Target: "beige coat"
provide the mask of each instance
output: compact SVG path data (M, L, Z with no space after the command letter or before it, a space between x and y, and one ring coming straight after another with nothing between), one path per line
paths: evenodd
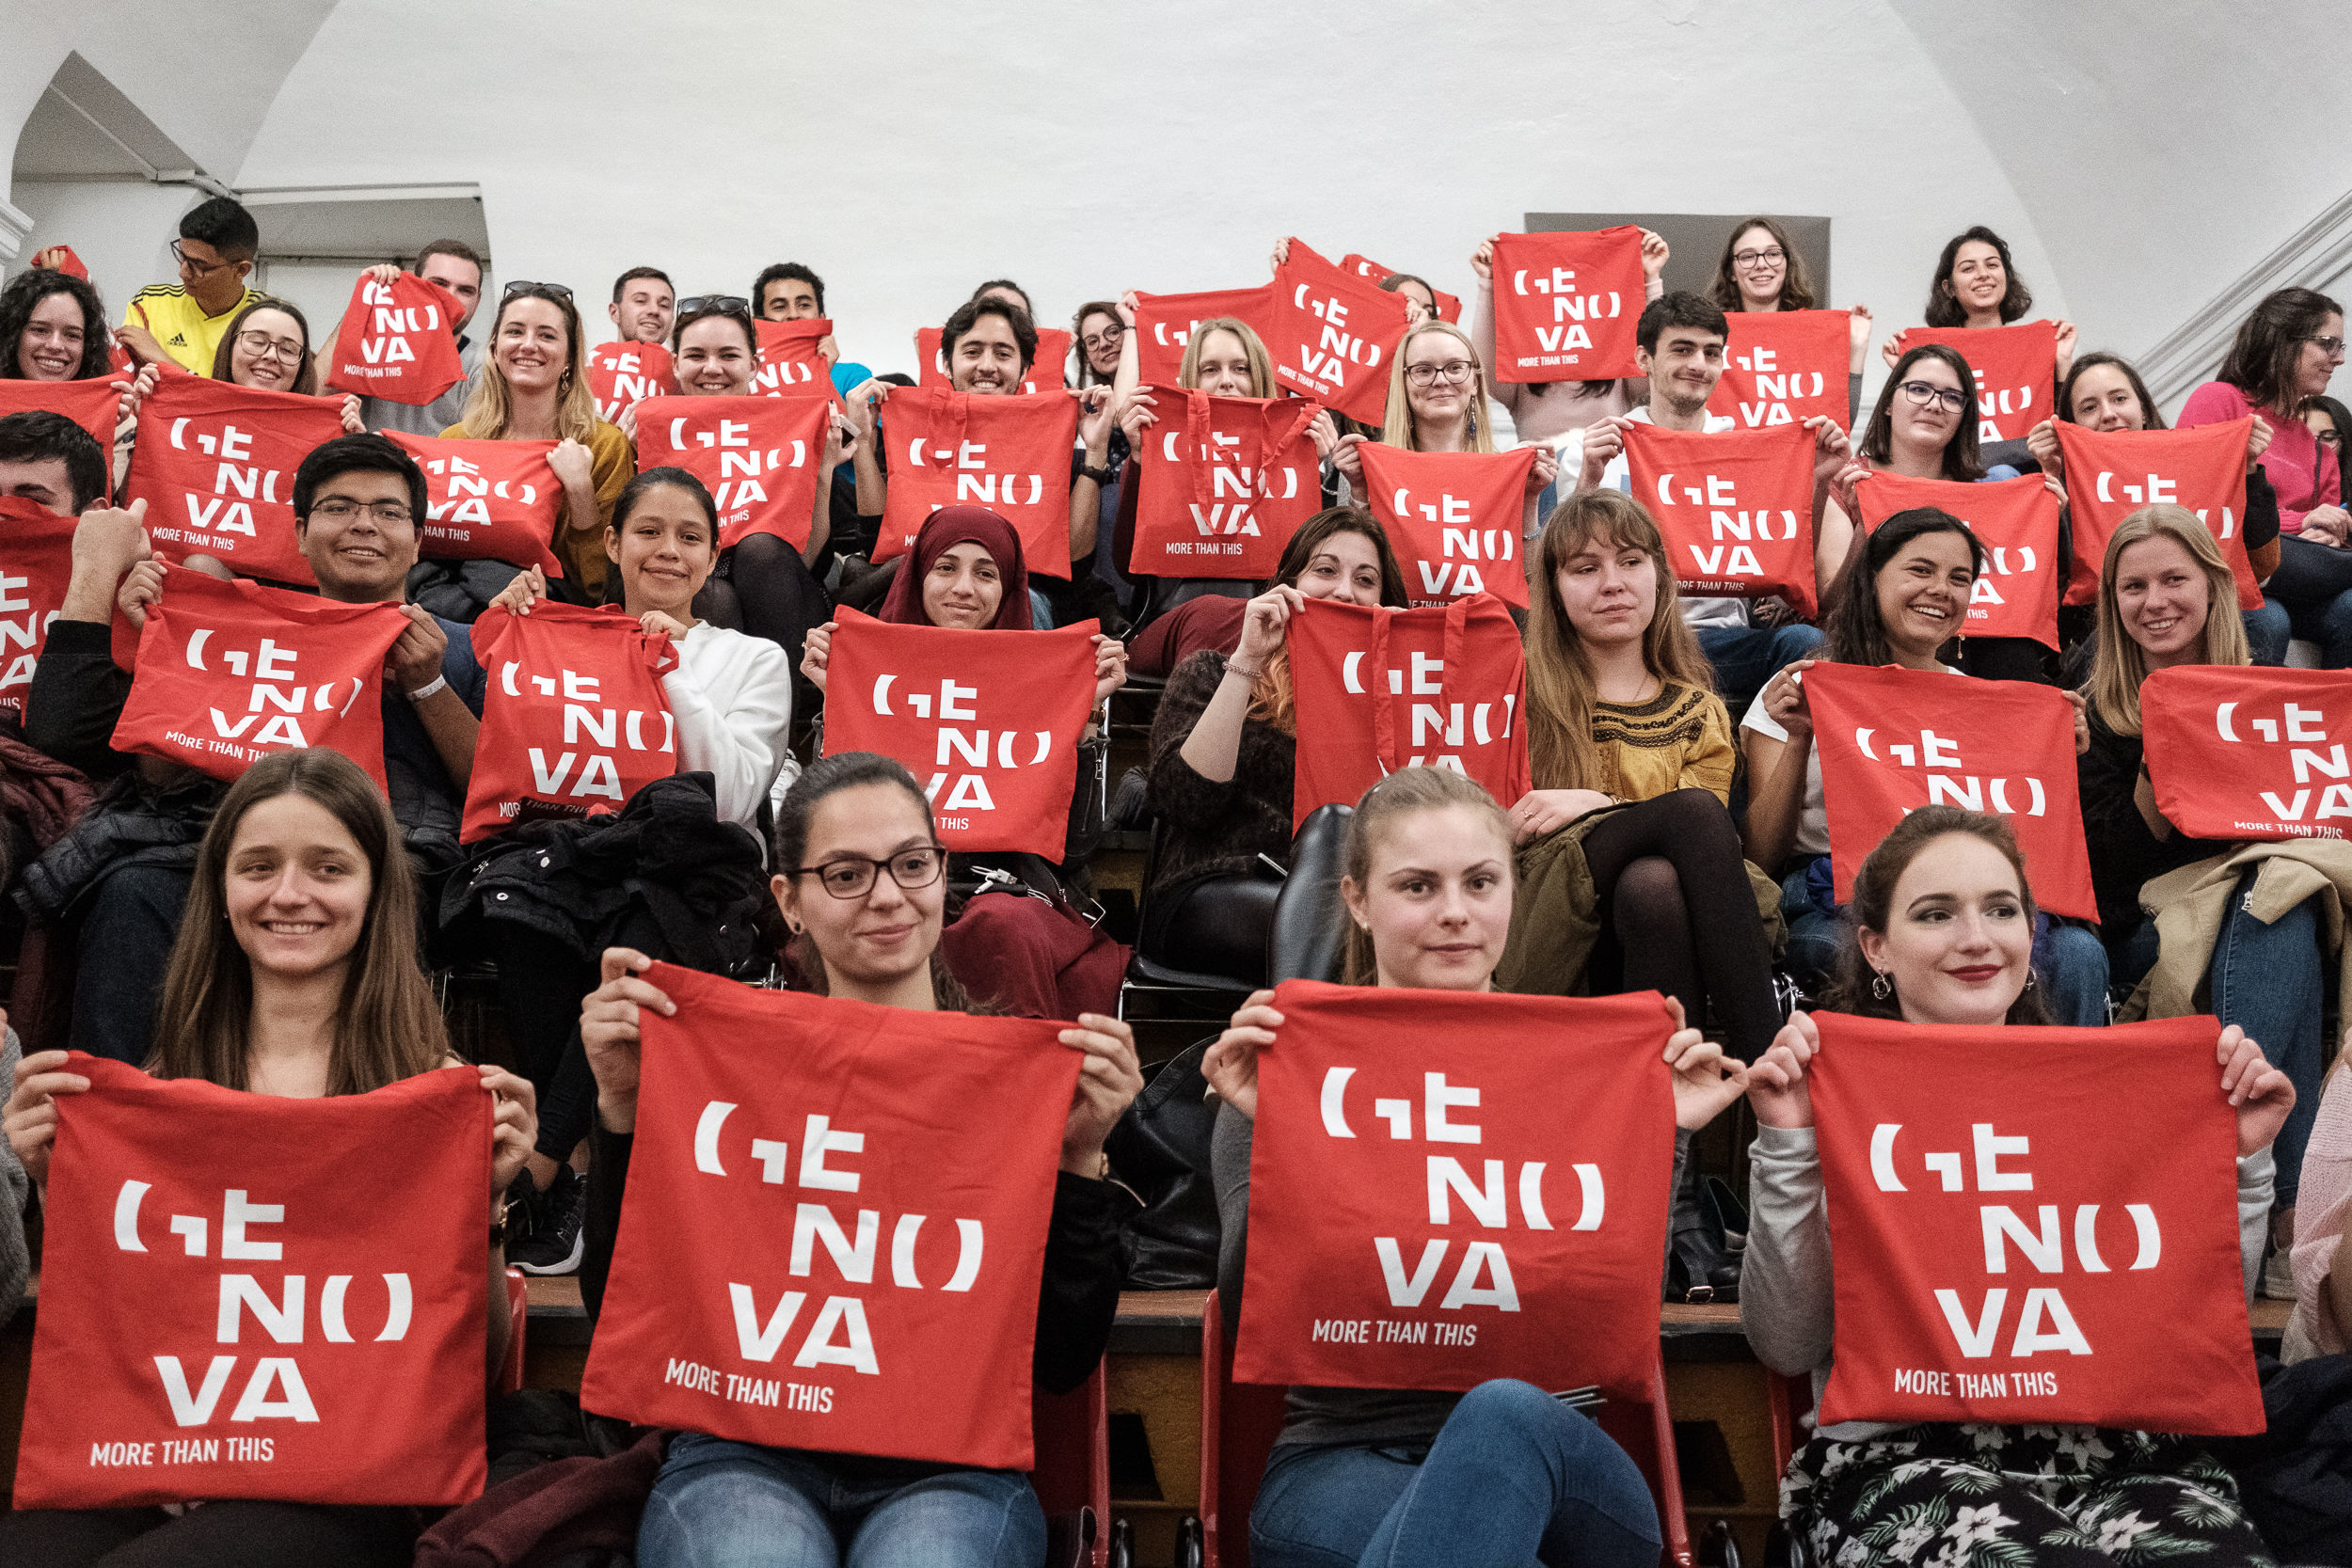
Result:
M2119 1021L2172 1018L2207 1010L2211 1005L2206 977L2215 945L2245 869L2259 863L2261 868L2251 891L2251 913L2267 925L2316 895L2325 952L2336 956L2344 944L2346 905L2352 902L2352 841L2296 839L2240 845L2231 852L2183 867L2145 883L2138 896L2142 909L2155 916L2160 941L2159 959L2122 1008ZM2352 965L2346 965L2339 979L2339 1015L2352 1022Z

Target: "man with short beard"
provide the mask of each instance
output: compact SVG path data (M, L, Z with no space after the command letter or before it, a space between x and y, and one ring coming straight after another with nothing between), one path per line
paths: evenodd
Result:
M1707 413L1707 404L1723 373L1728 323L1722 309L1695 293L1675 291L1648 303L1637 323L1637 366L1647 384L1647 404L1570 434L1561 451L1562 473L1578 472L1578 490L1609 485L1630 493L1630 478L1622 432L1630 423L1647 423L1670 430L1713 434L1733 428L1734 420ZM1824 639L1819 627L1797 621L1786 601L1684 595L1679 606L1716 673L1718 688L1735 725L1765 683L1789 662L1811 656ZM1816 434L1815 513L1817 539L1836 504L1828 499L1830 482L1848 460L1848 436L1833 420L1818 415L1804 421ZM1843 538L1851 531L1840 528L1831 537ZM1820 584L1825 594L1832 572Z
M437 436L449 426L461 421L474 374L478 372L487 343L469 338L464 330L476 314L484 294L485 270L480 255L465 242L443 238L426 245L418 254L414 270L419 277L440 286L455 303L458 310L449 326L458 345L465 378L425 404L410 404L362 395L359 400L360 420L369 431L395 430L408 435ZM342 316L325 334L315 354L322 388L332 370L332 356L341 335ZM368 268L368 277L389 289L403 270L393 262Z

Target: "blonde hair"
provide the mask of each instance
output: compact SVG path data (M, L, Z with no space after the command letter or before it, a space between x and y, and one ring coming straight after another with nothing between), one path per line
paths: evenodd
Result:
M1493 436L1493 417L1484 363L1470 337L1455 325L1432 318L1407 332L1399 343L1392 363L1381 442L1411 451L1421 451L1415 420L1406 392L1406 369L1409 347L1418 337L1433 332L1448 335L1459 343L1471 367L1465 451L1492 453L1497 451Z
M1485 787L1451 768L1420 766L1400 769L1368 789L1357 803L1349 820L1343 849L1343 873L1361 895L1368 882L1375 849L1406 819L1422 812L1459 806L1473 809L1487 820L1503 847L1502 862L1508 867L1514 864L1511 830L1507 816ZM1346 922L1343 984L1368 985L1376 983L1377 966L1372 936L1343 911Z
M2085 690L2103 723L2119 736L2141 734L2139 689L2149 672L2143 648L2127 632L2115 599L2121 554L2128 547L2156 538L2169 538L2185 549L2203 570L2209 601L2199 663L2245 666L2252 662L2238 605L2236 578L2209 529L2195 514L2176 504L2161 503L2143 507L2127 515L2110 537L2102 564L2097 610L2097 641L2093 664Z
M460 421L468 437L479 439L509 439L514 415L513 395L497 356L499 330L507 310L520 301L534 299L556 306L563 317L568 336L567 363L559 384L555 424L558 437L589 443L599 421L586 370L586 354L580 314L571 297L539 287L519 289L503 296L493 323L480 370L476 374Z
M1209 334L1217 330L1232 333L1242 344L1249 367L1250 397L1272 398L1277 392L1270 355L1261 338L1248 325L1235 317L1226 316L1202 320L1192 328L1181 362L1177 384L1184 389L1197 389L1200 381L1199 365L1202 344Z
M1535 788L1587 788L1597 774L1592 721L1597 685L1591 663L1559 597L1557 575L1571 558L1596 541L1646 554L1655 566L1658 588L1653 613L1643 636L1645 666L1661 680L1712 692L1713 673L1678 609L1678 588L1658 526L1642 503L1613 488L1578 492L1555 508L1537 544L1527 638L1528 730L1532 778Z

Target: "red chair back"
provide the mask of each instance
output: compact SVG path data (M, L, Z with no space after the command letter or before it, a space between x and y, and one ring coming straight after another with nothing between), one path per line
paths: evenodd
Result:
M1800 1415L1813 1408L1814 1393L1811 1373L1788 1376L1766 1370L1768 1404L1775 1481L1785 1477L1802 1440L1797 1422Z
M1212 1291L1203 1305L1200 1508L1206 1568L1248 1568L1248 1519L1267 1459L1282 1426L1285 1389L1232 1383L1232 1348L1225 1332L1217 1293ZM1658 1505L1664 1539L1661 1561L1690 1568L1695 1562L1689 1540L1661 1355L1653 1355L1646 1401L1612 1400L1602 1410L1598 1424L1635 1461Z
M510 1320L510 1338L501 1369L499 1391L501 1395L519 1391L524 1386L525 1345L528 1312L527 1276L518 1269L511 1266L505 1272L506 1295Z
M1034 1466L1030 1480L1044 1513L1049 1516L1091 1509L1096 1523L1089 1558L1094 1568L1107 1568L1109 1554L1110 1494L1107 1443L1107 1390L1104 1365L1099 1362L1085 1383L1066 1395L1052 1395L1041 1389L1033 1391Z

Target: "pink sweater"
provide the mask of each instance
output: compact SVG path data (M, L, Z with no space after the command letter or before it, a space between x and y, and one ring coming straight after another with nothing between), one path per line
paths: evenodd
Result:
M2320 506L2341 504L2341 477L2336 454L2322 447L2302 419L2281 420L2272 410L2253 410L2238 387L2217 381L2199 387L2188 398L2176 423L2178 428L2227 422L2257 412L2272 429L2272 439L2260 459L2278 499L2282 532L2299 533L2304 514Z

